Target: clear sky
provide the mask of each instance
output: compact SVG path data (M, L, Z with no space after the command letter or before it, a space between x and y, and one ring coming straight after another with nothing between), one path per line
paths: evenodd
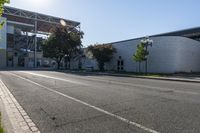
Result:
M130 39L138 37L166 32L188 28L200 26L200 0L11 0L10 6L29 10L51 15L73 20L81 22L81 27L84 33L85 33L83 41L84 46L96 43L106 43Z

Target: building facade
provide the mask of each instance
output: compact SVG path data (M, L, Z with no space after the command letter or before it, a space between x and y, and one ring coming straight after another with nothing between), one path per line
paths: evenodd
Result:
M60 24L61 20L65 22L67 26L75 28L80 31L80 23L75 21L68 20L61 18L51 16L10 7L5 7L3 16L1 17L0 22L4 21L5 23L0 31L0 68L3 67L49 67L51 66L56 67L56 63L51 59L44 58L41 47L43 40L47 38L51 32L52 28ZM188 29L150 36L153 41L153 46L148 48L149 52L148 60L147 64L149 73L161 73L196 72L200 72L200 27ZM137 46L143 38L137 38L128 40L110 43L115 47L117 51L114 55L112 60L104 65L106 70L116 71L139 72L139 67L138 63L133 60L133 54L136 52ZM84 55L79 55L71 62L70 69L85 69L94 70L98 69L97 62L93 59L88 58ZM145 72L145 63L143 62L140 67L142 72Z
M200 72L200 28L198 27L196 28L188 29L184 30L167 33L157 35L149 36L153 41L152 47L148 47L149 53L147 65L148 67L147 71L150 73L178 73L183 72L187 73L196 72ZM116 42L110 43L115 47L117 51L114 55L112 60L108 63L105 64L105 70L116 71L139 72L139 64L133 60L133 54L136 52L137 46L143 38L134 39ZM87 61L84 66L86 70L89 66L98 70L96 62L95 64L93 59L91 63ZM145 62L143 62L140 67L140 71L145 73Z
M51 31L52 28L56 26L61 25L61 22L65 22L66 26L76 28L78 31L80 28L80 23L78 22L65 19L51 16L38 13L10 7L5 6L4 8L4 12L0 20L1 22L4 21L5 23L3 27L0 31L0 67L31 67L50 66L55 65L55 61L51 60L52 59L43 58L43 55L41 47L42 42L50 35Z
M147 65L148 63L148 72L151 73L168 73L189 72L200 72L200 42L189 38L177 36L160 36L156 37L150 37L153 41L153 46L148 48L149 53L148 60ZM115 56L114 57L110 63L107 63L107 69L111 70L122 71L135 72L139 72L139 64L133 60L133 54L136 52L137 46L140 42L140 38L135 40L131 40L122 42L117 42L112 45L117 49L117 53L113 55ZM144 61L141 65L140 70L145 73L145 63Z

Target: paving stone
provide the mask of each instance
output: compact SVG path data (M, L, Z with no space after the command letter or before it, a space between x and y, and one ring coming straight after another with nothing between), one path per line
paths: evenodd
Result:
M7 86L4 86L2 81L0 79L0 97L2 100L4 104L4 108L5 108L11 122L14 126L13 127L14 130L12 131L15 132L15 130L19 130L17 128L19 126L24 132L25 133L40 133L40 132L36 126L30 118L17 101L14 97L6 87ZM18 126L17 125L18 123Z
M24 130L29 130L29 127L27 126L22 126L20 127Z
M35 132L39 130L35 127L31 127L31 129L34 133Z
M31 127L35 127L35 124L32 122L31 122L27 124Z
M30 118L27 114L25 117L24 115L24 119L30 119Z
M25 119L27 123L28 122L29 123L33 121L30 119Z
M28 124L25 122L20 122L20 124L19 122L20 126L24 126Z

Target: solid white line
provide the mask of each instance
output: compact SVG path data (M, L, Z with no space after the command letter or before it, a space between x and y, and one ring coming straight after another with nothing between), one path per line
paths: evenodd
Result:
M87 84L80 82L67 79L58 78L45 75L33 73L32 72L28 72L20 71L21 72L33 75L42 77L52 79L54 79L67 82L75 84L83 85L87 85Z
M98 111L110 116L122 121L126 123L141 129L150 133L159 133L159 132L152 129L146 127L142 125L137 123L124 118L115 114L109 112L98 107L97 107L85 102L70 96L66 94L64 94L60 92L47 87L33 81L20 76L16 74L8 72L11 74L19 78L29 82L36 85L41 87L49 91L65 97L79 103L91 108Z
M154 86L149 86L145 85L137 84L134 83L134 84L122 82L110 81L109 82L110 83L123 85L127 85L135 87L140 87L154 90L163 91L171 91L175 93L187 94L192 95L199 95L200 93L196 92L192 92L191 90L189 91L184 91L167 88L163 88ZM42 77L47 78L54 79L62 81L70 82L71 83L83 85L89 86L91 85L80 82L69 80L58 78L45 75L41 74L34 73L30 72L20 71L21 72L33 75ZM91 77L93 78L89 80L97 81L108 82L108 81L109 80L104 80L97 78L95 78Z

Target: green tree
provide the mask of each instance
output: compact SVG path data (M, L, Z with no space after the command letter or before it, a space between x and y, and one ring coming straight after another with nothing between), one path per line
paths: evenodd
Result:
M146 61L147 57L149 54L150 53L146 50L145 45L144 43L139 43L141 44L137 45L137 49L135 54L133 56L133 60L139 63L139 72L142 72L140 70L140 66L141 62Z
M4 9L4 5L5 3L9 3L11 1L9 0L0 0L0 18L2 16ZM2 22L0 22L0 28L2 28L4 23L6 23L4 21Z
M92 45L88 46L87 51L89 53L91 53L92 57L92 58L96 59L97 63L98 61L98 66L100 71L104 71L104 67L105 63L110 61L112 59L113 55L116 51L116 49L111 45L113 44L94 44L96 45Z
M10 0L0 0L0 16L2 16L4 9L4 4L9 3L10 3Z
M78 54L81 49L82 45L81 38L82 40L83 34L83 33L78 31L75 29L62 26L57 26L59 27L55 27L52 31L52 33L50 36L44 43L42 46L44 57L50 58L54 59L57 63L58 65L58 69L60 68L60 64L63 58L66 57L67 57L67 61L69 62L69 69L70 67L70 62L72 58Z

